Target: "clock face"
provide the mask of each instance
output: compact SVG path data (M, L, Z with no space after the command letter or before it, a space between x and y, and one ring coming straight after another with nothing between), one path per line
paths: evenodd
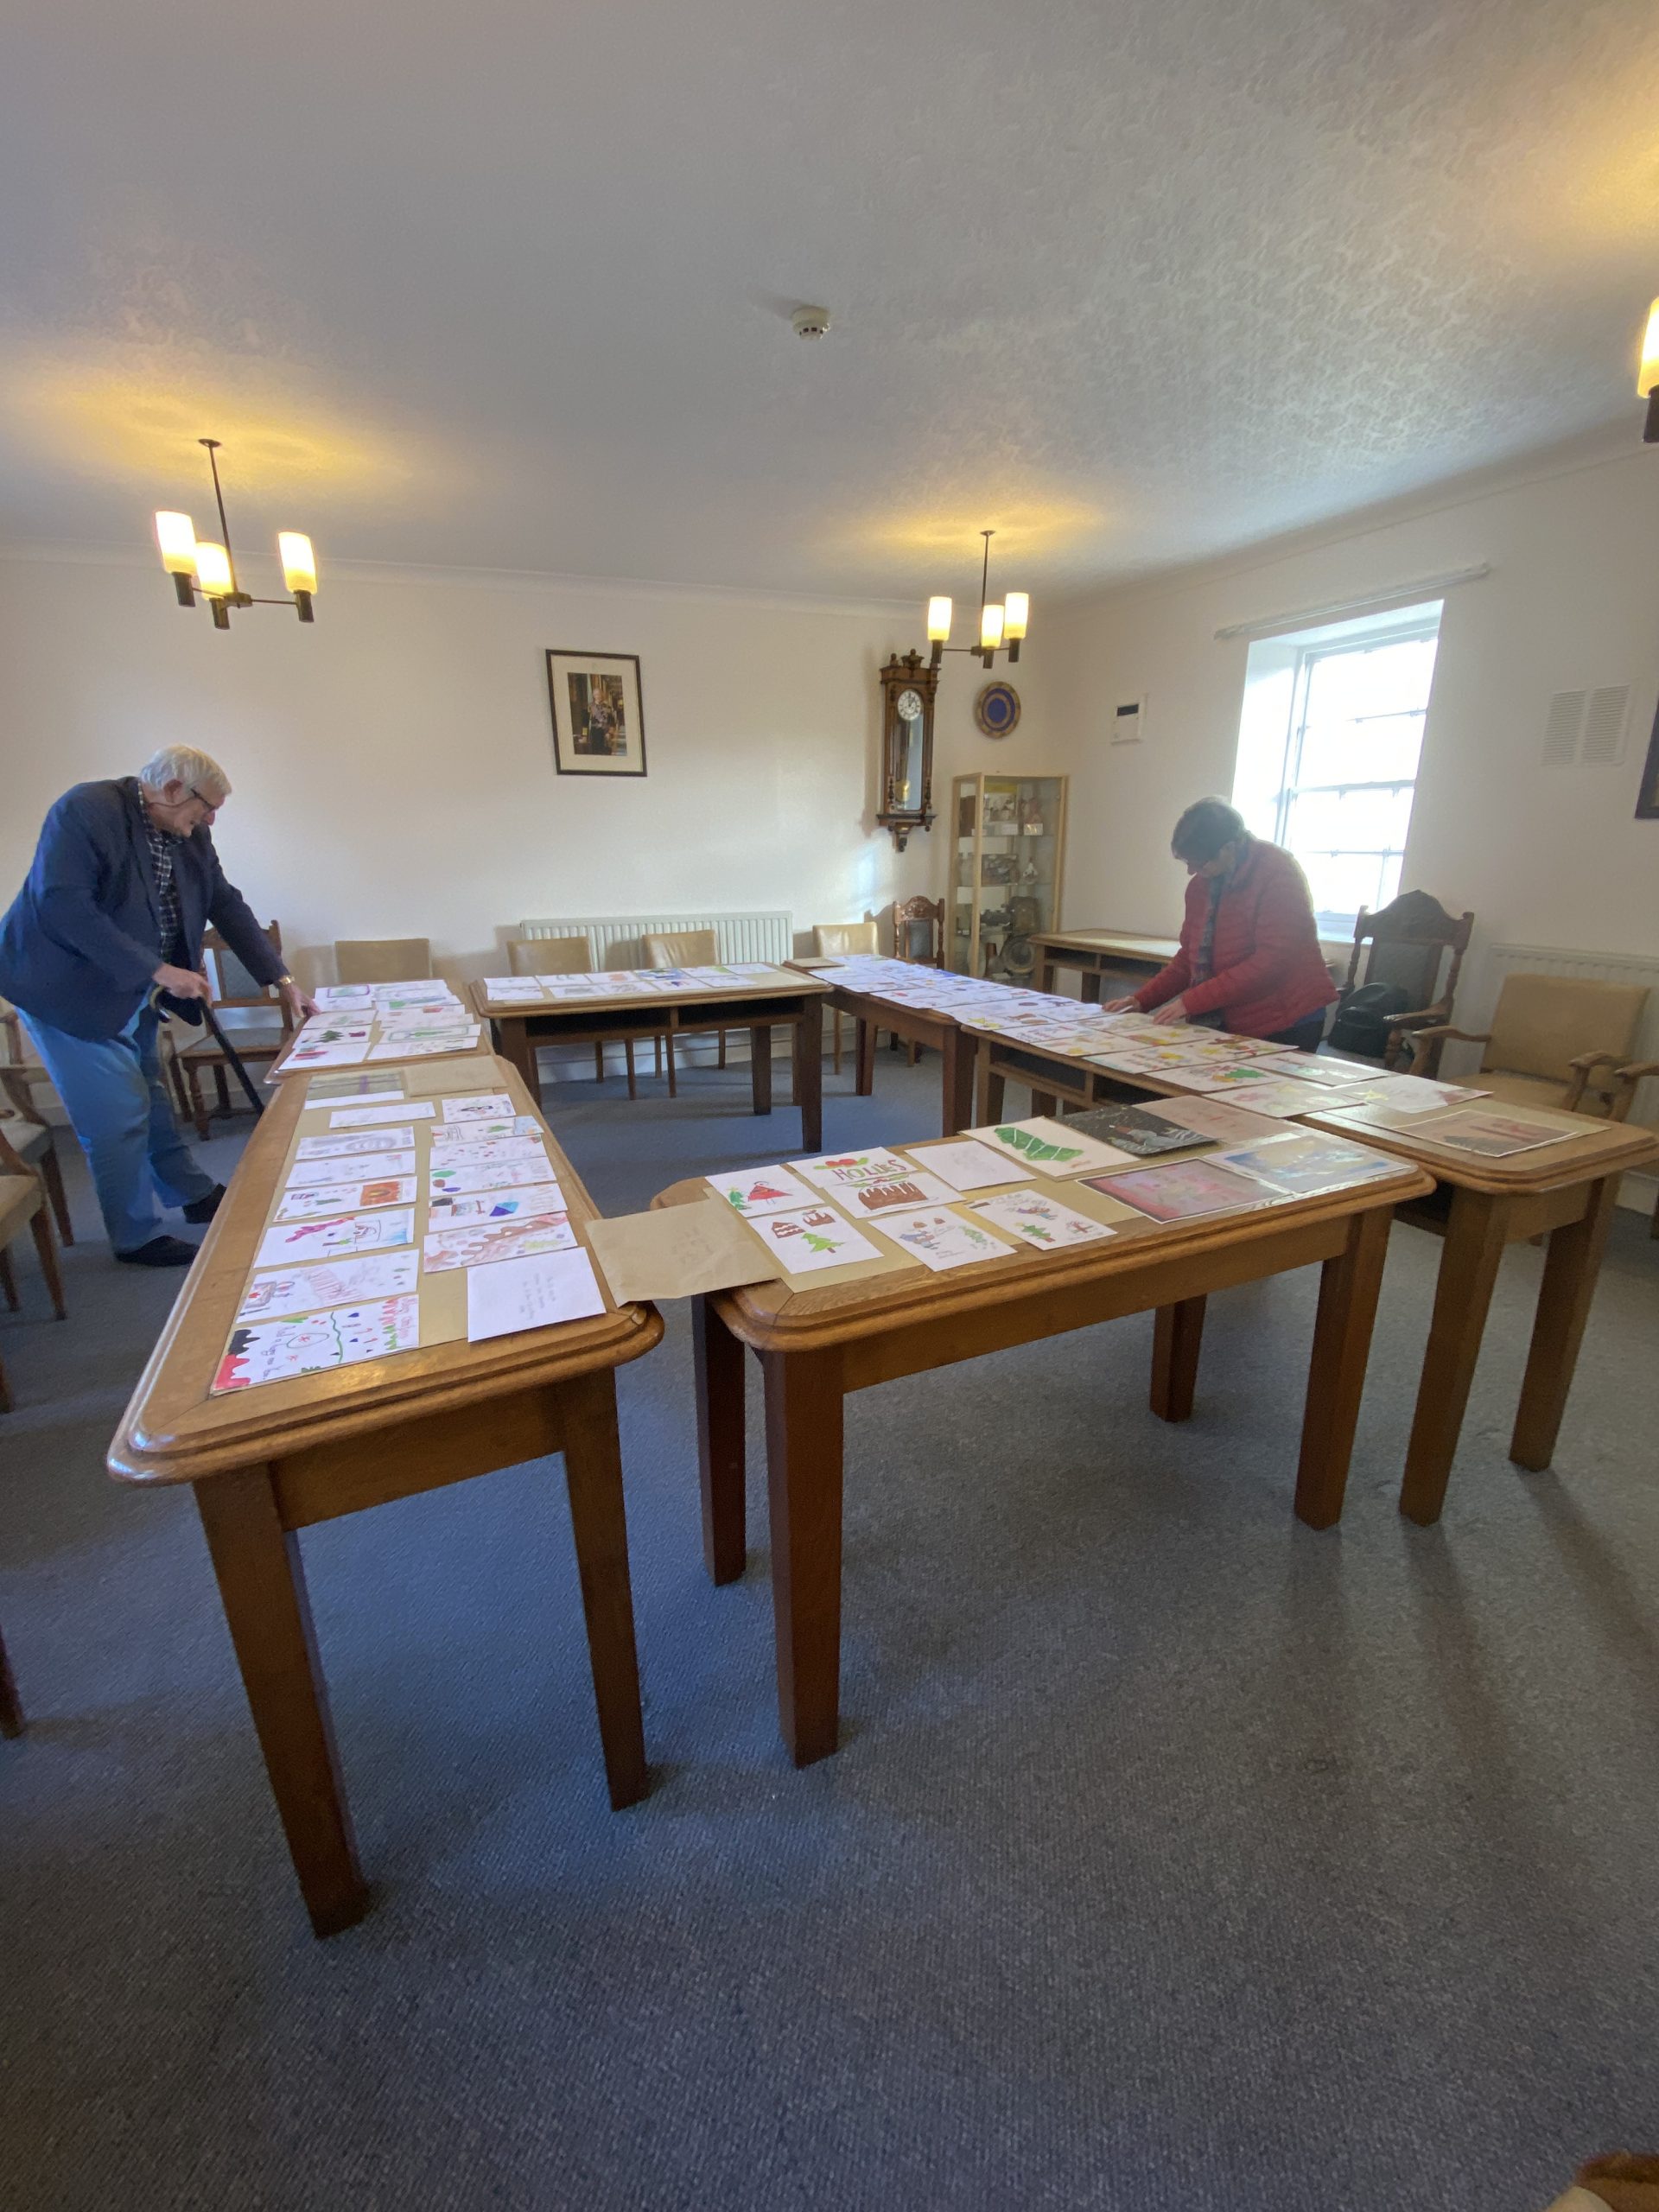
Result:
M907 689L899 695L896 703L897 714L906 721L915 721L923 713L923 700L915 689Z

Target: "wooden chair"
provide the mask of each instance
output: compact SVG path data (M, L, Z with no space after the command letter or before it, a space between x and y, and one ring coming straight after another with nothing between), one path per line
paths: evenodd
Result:
M720 958L717 933L713 930L658 933L646 932L643 938L648 966L655 970L717 964ZM671 1034L668 1040L668 1086L671 1097L677 1096L675 1039ZM717 1065L723 1070L727 1065L727 1031L720 1028L717 1032Z
M1449 1024L1433 1024L1411 1033L1412 1073L1435 1077L1447 1041L1478 1043L1484 1046L1478 1075L1480 1087L1503 1103L1541 1106L1621 1121L1627 1117L1635 1095L1635 1082L1624 1080L1635 1038L1648 999L1647 988L1565 976L1518 974L1504 978L1490 1031L1468 1033Z
M1468 948L1475 917L1470 910L1455 918L1432 894L1409 890L1376 912L1362 908L1355 924L1352 950L1337 1011L1362 984L1381 984L1401 988L1408 994L1408 1009L1392 1018L1383 1065L1401 1066L1409 1057L1409 1032L1450 1021L1462 959Z
M861 922L816 926L813 932L815 955L823 958L854 956L876 956L880 951L878 925L872 918ZM831 1009L833 1070L839 1074L842 1065L841 1014L838 1009Z
M1621 1122L1628 1118L1633 1108L1638 1087L1644 1079L1659 1076L1659 1059L1630 1063L1618 1070L1616 1079L1621 1088L1622 1095L1618 1108L1610 1117ZM1656 1202L1650 1226L1650 1236L1659 1240L1659 1201Z
M257 1010L264 1018L254 1022L225 1024L230 1041L244 1063L268 1064L279 1055L295 1032L289 1004L270 987L259 984L214 929L208 929L204 937L204 964L214 1009ZM213 1036L181 1024L171 1032L174 1063L182 1084L186 1112L203 1141L209 1135L209 1114L203 1097L200 1077L210 1071L214 1079L218 1112L226 1116L234 1110L228 1084L229 1060ZM264 933L278 956L282 950L280 926L274 919L265 925Z
M45 1282L58 1319L67 1318L63 1287L42 1178L26 1166L3 1135L0 1133L0 1286L10 1310L18 1311L20 1298L9 1246L26 1224L31 1229ZM3 1372L0 1368L0 1412L10 1411L12 1403Z
M433 976L429 939L334 941L336 979L340 984L371 983L426 981Z
M54 1130L36 1109L32 1094L33 1084L48 1081L44 1067L26 1057L21 1022L16 1009L0 1002L0 1045L5 1055L0 1061L0 1133L29 1170L41 1174L64 1246L73 1247L74 1238Z
M944 969L946 915L945 900L930 901L919 895L893 905L892 911L894 956L899 961ZM910 1065L917 1065L921 1047L911 1041L907 1055ZM890 1046L896 1050L899 1039L890 1038Z
M26 1722L3 1638L0 1638L0 1737L16 1738L24 1732Z
M517 976L588 973L591 968L591 953L586 936L568 938L512 938L507 944L511 975ZM603 1042L594 1041L595 1081L604 1081Z

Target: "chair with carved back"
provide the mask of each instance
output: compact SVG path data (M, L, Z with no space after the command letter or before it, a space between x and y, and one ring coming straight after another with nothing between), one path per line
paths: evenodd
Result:
M203 938L203 962L216 1017L228 1012L232 1018L221 1023L238 1058L245 1063L267 1064L280 1055L294 1033L294 1020L288 1002L270 987L258 983L216 930L209 928ZM200 1079L205 1072L213 1076L219 1114L227 1115L233 1110L228 1084L229 1059L211 1033L180 1023L170 1028L175 1064L181 1078L186 1109L201 1141L208 1136L209 1110L205 1104ZM274 951L282 956L280 925L273 918L264 929Z
M1423 891L1408 891L1378 911L1362 908L1357 919L1348 969L1338 1005L1338 1014L1355 990L1367 985L1390 986L1405 991L1408 1005L1397 1014L1388 1016L1389 1031L1383 1064L1390 1068L1401 1065L1410 1058L1409 1033L1431 1024L1450 1022L1462 959L1468 948L1475 917L1470 910L1455 918L1436 899Z
M666 932L645 932L643 938L649 968L659 970L719 964L720 956L717 932L712 929ZM671 1034L666 1042L669 1096L677 1096L675 1039ZM727 1029L717 1029L717 1065L722 1069L727 1066Z
M72 1248L74 1238L54 1128L33 1096L36 1084L50 1085L44 1067L28 1052L17 1010L0 1001L0 1132L27 1167L41 1175L63 1244Z
M1571 976L1511 973L1503 982L1490 1029L1484 1033L1467 1033L1448 1023L1429 1025L1413 1033L1411 1073L1437 1078L1445 1045L1452 1041L1484 1046L1477 1082L1494 1100L1510 1105L1536 1105L1623 1122L1630 1113L1640 1071L1654 1064L1630 1063L1630 1055L1649 996L1646 988Z
M815 957L824 959L860 956L877 956L880 950L878 925L872 918L855 923L817 925L813 931ZM840 1073L842 1066L841 1014L838 1009L831 1009L833 1071Z
M945 900L931 901L919 895L894 904L892 910L894 957L900 961L944 969L946 915ZM916 1065L921 1047L912 1041L908 1047L908 1064ZM889 1042L895 1050L899 1040L894 1036Z
M1623 1093L1619 1109L1611 1117L1621 1121L1628 1119L1635 1104L1639 1087L1644 1080L1659 1077L1659 1058L1628 1063L1618 1071L1616 1079ZM1649 1232L1654 1238L1659 1239L1659 1200L1656 1200Z

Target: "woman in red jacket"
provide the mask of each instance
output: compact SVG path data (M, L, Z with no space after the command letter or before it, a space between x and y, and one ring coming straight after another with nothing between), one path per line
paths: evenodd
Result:
M1172 841L1173 856L1185 864L1189 877L1179 955L1133 995L1109 1002L1109 1011L1154 1010L1158 1022L1200 1021L1310 1052L1324 1034L1325 1008L1338 995L1322 957L1306 880L1292 854L1250 835L1236 808L1211 797L1189 805L1176 824Z

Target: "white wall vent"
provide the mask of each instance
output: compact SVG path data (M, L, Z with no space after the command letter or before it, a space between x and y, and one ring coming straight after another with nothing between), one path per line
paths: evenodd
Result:
M1618 766L1624 760L1630 696L1629 684L1598 688L1591 692L1586 715L1581 759L1589 765Z
M1559 691L1550 699L1541 754L1541 765L1549 767L1585 765L1617 766L1624 759L1630 699L1629 684Z
M1140 742L1144 736L1146 718L1146 697L1117 703L1113 711L1110 741L1114 745Z

